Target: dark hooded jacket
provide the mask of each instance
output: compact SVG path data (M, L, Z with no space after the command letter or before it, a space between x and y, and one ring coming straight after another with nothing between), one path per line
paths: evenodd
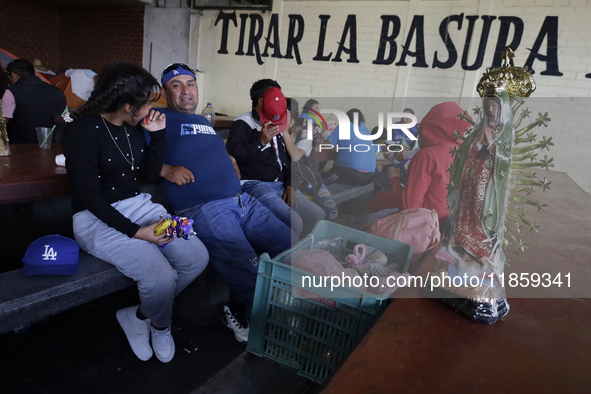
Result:
M408 170L408 179L404 187L400 184L399 178L395 177L390 180L391 191L378 192L370 202L368 208L369 213L389 208L398 208L402 210L414 208L420 208L435 209L439 217L441 230L449 215L449 211L447 207L447 194L446 185L450 180L450 174L446 169L454 162L450 151L454 147L459 147L461 140L455 140L453 136L455 130L462 132L470 126L468 122L460 119L459 115L462 110L456 102L446 102L434 106L425 117L421 123L419 133L420 137L419 142L421 149L415 154L410 162Z
M8 135L11 143L38 143L35 127L52 127L55 123L55 118L59 117L64 111L67 105L67 101L64 94L60 89L45 82L34 75L20 77L16 83L8 88L14 96L16 105L13 117L7 124Z

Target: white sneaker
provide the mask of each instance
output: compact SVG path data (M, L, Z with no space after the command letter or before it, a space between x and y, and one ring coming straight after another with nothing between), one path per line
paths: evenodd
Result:
M175 354L175 346L174 341L171 334L171 328L169 327L164 330L158 330L151 326L152 347L156 356L161 362L166 363L172 360Z
M248 322L246 322L246 327L238 321L235 315L231 311L228 306L224 306L224 318L223 320L225 325L233 330L235 337L238 342L244 342L248 341L249 329Z
M152 356L153 352L149 342L150 336L150 323L149 319L143 320L137 318L136 313L139 306L137 305L117 310L116 315L117 319L126 336L133 351L138 358L143 361L149 360Z

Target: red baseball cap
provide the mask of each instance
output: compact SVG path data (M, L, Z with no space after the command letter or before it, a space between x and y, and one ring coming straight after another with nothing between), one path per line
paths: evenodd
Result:
M263 97L263 102L261 107L260 120L262 125L269 121L274 125L279 126L279 132L281 132L287 127L287 102L284 95L279 88L271 87L265 93Z

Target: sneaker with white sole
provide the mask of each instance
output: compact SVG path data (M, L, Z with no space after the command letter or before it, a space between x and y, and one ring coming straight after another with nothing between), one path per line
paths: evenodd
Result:
M237 315L231 311L228 306L224 306L224 317L223 321L225 325L233 330L235 337L238 342L244 342L248 341L249 329L249 324L247 319L242 323L237 319Z
M151 329L152 347L154 352L156 356L161 362L166 363L172 360L175 354L175 346L174 341L171 334L171 328L169 327L164 330L157 330L152 325Z
M133 351L138 358L143 361L149 360L153 356L153 351L150 345L150 323L149 319L143 320L137 318L136 313L139 306L137 305L118 310L116 313L116 317L127 338L130 345Z

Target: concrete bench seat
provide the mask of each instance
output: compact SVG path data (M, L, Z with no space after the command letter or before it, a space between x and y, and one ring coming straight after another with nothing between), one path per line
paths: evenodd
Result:
M370 184L363 186L356 186L338 183L334 183L327 186L336 204L340 204L345 202L356 198L373 192L375 187L374 182L371 182Z
M23 325L38 321L60 312L85 303L135 284L135 282L121 274L114 266L84 252L80 252L79 268L76 273L68 276L52 275L21 276L16 270L0 274L0 334L8 332Z

